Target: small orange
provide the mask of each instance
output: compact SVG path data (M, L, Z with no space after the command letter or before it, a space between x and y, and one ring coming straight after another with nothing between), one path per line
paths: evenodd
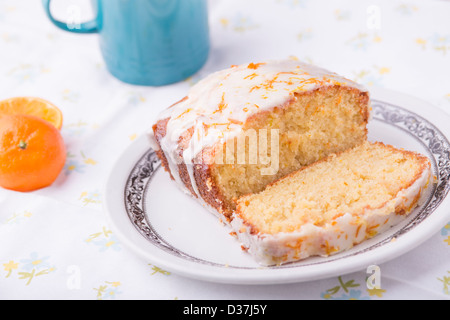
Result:
M0 117L0 186L7 189L24 192L32 191L49 186L55 181L64 166L66 159L66 150L63 138L60 133L61 132L48 122L34 116L26 115L4 115Z
M63 121L63 115L60 109L51 103L43 99L34 97L16 97L1 101L0 102L0 115L24 114L28 115L32 115L52 123L59 131L62 127Z

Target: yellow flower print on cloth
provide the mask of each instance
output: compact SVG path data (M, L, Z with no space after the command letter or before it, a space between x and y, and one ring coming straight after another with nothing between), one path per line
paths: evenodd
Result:
M43 65L21 64L9 70L9 71L6 75L16 80L20 83L27 82L34 82L43 74L49 73L50 69Z
M372 85L382 86L385 78L389 75L391 71L391 67L381 66L375 66L375 65L370 68L365 69L353 72L354 76L352 80L358 82L367 86L374 86Z
M364 51L368 49L372 44L376 43L380 43L384 40L375 32L368 33L366 32L359 32L357 35L351 38L345 42L345 44L350 46L351 47L356 51L357 50L362 50Z
M146 102L147 101L145 97L142 93L132 91L134 92L131 92L127 93L126 103L130 106L137 106Z
M221 18L220 21L221 25L226 29L230 29L233 31L237 32L242 33L259 28L259 25L254 22L251 16L240 14L242 13L237 13L231 18Z
M445 95L445 99L449 102L450 102L450 93L449 93Z
M312 39L313 35L313 30L312 28L308 28L303 30L297 34L297 40L300 42L306 41L307 40Z
M21 211L23 212L15 213L14 213L3 222L3 224L18 224L32 217L33 216L31 212L27 211Z
M167 276L169 276L171 273L160 268L151 264L148 265L151 266L152 266L152 271L151 275L160 274Z
M62 129L63 131L64 136L69 137L78 137L78 138L88 133L89 133L89 129L94 129L98 126L94 124L91 124L83 120L79 120L79 121L71 123L65 124L64 125Z
M113 250L114 251L121 251L121 246L119 240L113 235L112 231L106 228L107 227L102 227L104 228L99 232L90 235L85 241L86 243L91 244L92 244L99 247L99 251L102 252Z
M443 286L443 290L444 294L449 295L450 295L450 271L448 271L449 276L443 276L442 278L438 278L439 281L442 282Z
M344 281L342 277L338 277L338 284L334 287L327 290L321 294L321 298L328 300L370 300L372 296L375 296L381 298L386 291L382 289L366 289L368 295L361 289L361 285L353 280Z
M449 221L441 230L441 234L444 239L444 242L448 244L450 247L450 223Z
M415 42L418 45L424 50L426 50L430 49L436 52L441 52L444 56L450 53L450 34L445 34L433 33L433 34L425 38L416 38Z
M83 151L79 151L80 156L75 155L70 152L67 153L67 160L64 169L65 175L69 175L73 173L78 173L83 174L88 167L89 166L94 166L98 164L98 162L92 158L87 156L86 155Z
M419 8L412 4L405 3L398 5L395 9L395 11L403 15L407 15L407 16L411 15L419 10Z
M116 281L117 282L111 282L105 281L104 284L100 285L98 288L94 288L94 289L97 293L96 297L98 301L99 300L112 300L116 299L118 295L123 294L120 290L121 283Z
M34 279L47 275L52 272L55 271L55 267L50 264L48 256L44 257L40 256L36 252L32 252L28 258L19 260L19 262L12 260L3 264L3 268L6 273L5 278L10 278L14 276L21 280L25 280L25 283L28 287Z
M84 207L85 206L99 204L101 204L101 193L97 191L92 192L84 191L83 191L80 196L78 200L82 202Z
M351 18L351 11L347 10L336 9L335 11L334 9L334 15L336 19L336 20L340 21L344 21L352 19Z
M4 269L7 273L6 278L10 277L13 271L18 269L19 263L17 263L11 260L7 263L4 263L3 265Z
M79 101L80 97L80 93L69 89L64 89L62 92L62 96L63 100L73 103L77 103Z

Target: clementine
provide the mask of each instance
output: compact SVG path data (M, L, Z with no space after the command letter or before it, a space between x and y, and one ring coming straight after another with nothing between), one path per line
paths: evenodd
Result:
M32 191L49 186L54 182L60 173L65 163L66 157L66 150L63 138L57 128L48 122L37 117L28 115L0 115L0 186L7 189L24 192Z
M0 115L24 114L28 115L32 115L52 123L59 131L62 127L63 121L63 115L60 109L48 101L40 98L32 97L16 97L1 101L0 102Z

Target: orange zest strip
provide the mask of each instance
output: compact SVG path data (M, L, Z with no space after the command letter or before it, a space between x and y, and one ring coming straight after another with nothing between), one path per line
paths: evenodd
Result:
M254 90L258 90L262 87L258 86L255 86L250 89L250 93L254 91Z
M259 68L260 66L265 64L266 63L261 63L253 64L255 63L250 63L248 66L249 69L251 69L255 70Z
M175 119L179 119L180 118L186 114L192 111L192 109L190 108L186 109L185 111L175 118Z
M230 123L219 123L205 124L204 122L203 127L206 133L208 132L209 128L213 127L222 126L226 126L229 131L230 127Z
M257 76L259 76L255 73L252 74L245 77L244 78L244 79L248 79L252 80L253 79Z
M228 118L230 119L228 119L230 122L231 123L239 125L243 125L244 124L243 122L238 120Z
M277 73L278 75L283 74L287 74L298 75L298 73L294 72L279 72Z
M226 107L227 109L228 104L226 104L224 100L225 100L225 93L223 93L221 101L219 104L218 109L212 113L214 114L218 112L222 112Z

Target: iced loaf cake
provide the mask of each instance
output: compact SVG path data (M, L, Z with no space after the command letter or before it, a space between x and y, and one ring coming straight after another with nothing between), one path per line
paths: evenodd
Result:
M213 212L230 221L236 206L236 200L243 195L262 191L265 186L303 167L311 164L331 154L340 152L364 143L367 137L367 123L369 115L369 94L363 87L332 72L292 59L262 63L253 63L237 66L211 74L192 88L186 97L164 111L159 117L151 132L150 139L165 169L183 190L200 201ZM258 144L256 161L250 162L252 147L251 139ZM234 146L242 140L245 151Z

